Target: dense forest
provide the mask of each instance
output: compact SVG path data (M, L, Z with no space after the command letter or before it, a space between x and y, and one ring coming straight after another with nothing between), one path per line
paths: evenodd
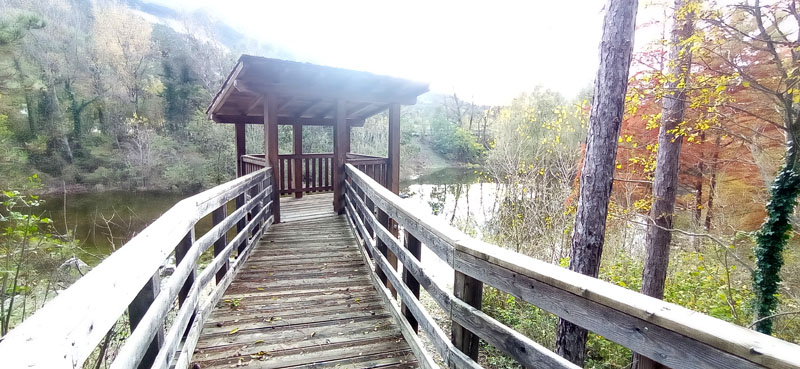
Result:
M478 233L474 223L456 221L454 225L489 242L792 342L800 343L800 245L797 241L796 198L800 188L797 140L800 133L800 38L800 17L795 0L717 4L710 0L678 0L662 4L664 19L637 25L636 31L661 35L628 51L630 66L610 63L609 68L624 68L628 85L615 86L616 96L600 88L601 72L595 87L570 98L537 85L506 104L490 106L459 97L458 93L428 93L402 111L401 171L407 178L435 167L472 166L482 180L497 184L497 210ZM36 212L40 193L159 189L191 194L234 177L234 127L211 123L203 112L241 52L292 60L292 54L246 38L201 12L183 14L147 3L106 0L3 0L0 4L0 187L3 191L0 241L3 261L0 320L3 334L76 278L59 272L80 245L50 227L51 220ZM483 296L486 313L573 361L594 368L630 368L632 352L599 336L583 332L583 341L570 343L560 338L581 332L564 320L488 287ZM386 156L387 118L378 114L352 133L352 152ZM331 151L332 131L318 126L304 130L304 152ZM483 348L482 362L492 368L517 367L507 357L489 346ZM263 129L255 124L247 129L248 152L263 152ZM291 152L291 129L280 128L280 152ZM599 244L581 232L599 224ZM589 192L585 183L608 189L604 196ZM601 113L618 120L599 121Z

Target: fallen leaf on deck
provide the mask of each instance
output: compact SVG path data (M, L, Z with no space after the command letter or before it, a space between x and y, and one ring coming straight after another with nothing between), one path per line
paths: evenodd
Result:
M230 331L229 330L229 335L230 335L234 334L238 332L240 328L236 327L238 328L235 328Z

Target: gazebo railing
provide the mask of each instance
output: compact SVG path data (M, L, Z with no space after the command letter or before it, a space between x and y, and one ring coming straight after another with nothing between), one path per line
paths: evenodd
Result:
M312 154L289 154L279 155L278 170L280 177L278 184L278 190L281 195L294 193L298 197L305 193L333 191L333 153L314 153ZM361 154L347 153L346 162L351 164L377 182L387 188L389 181L388 158ZM250 174L265 167L264 154L247 154L240 158L243 175Z
M352 165L384 187L388 188L389 179L388 164L388 158L361 154L348 153L346 162Z

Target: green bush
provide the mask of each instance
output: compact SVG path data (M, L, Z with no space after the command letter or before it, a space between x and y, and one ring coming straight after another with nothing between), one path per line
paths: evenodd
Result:
M478 143L474 135L467 130L441 119L437 119L432 122L431 144L434 149L449 159L469 163L478 163L485 153L485 149L482 145Z

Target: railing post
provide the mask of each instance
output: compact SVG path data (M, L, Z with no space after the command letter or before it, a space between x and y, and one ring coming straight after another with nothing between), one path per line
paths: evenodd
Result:
M195 240L195 231L193 226L192 228L180 242L177 246L175 250L176 266L179 265L188 253L192 246ZM196 266L187 277L187 278L178 294L179 306L182 307L195 280L197 271L196 272ZM195 318L196 310L190 319L185 332L184 335L188 333Z
M227 204L224 204L212 212L212 222L214 226L218 225L226 218L227 212ZM227 244L227 232L226 230L214 244L214 256L216 256L223 252ZM227 261L221 266L219 270L216 274L216 282L219 283L223 279L227 272L229 264L229 261L225 260Z
M409 251L417 260L421 260L421 245L420 241L407 231L404 230L405 246ZM418 300L420 296L420 284L408 270L404 265L402 278L404 283L411 291ZM407 308L406 303L401 304L401 310L412 328L418 333L418 323L411 312Z
M256 223L251 230L250 237L258 233L260 226L260 220L255 218L261 208L261 203L257 203L251 210L249 214L250 214L250 221L255 221ZM257 183L252 187L248 191L249 198L252 199L260 192L260 188L263 187L263 181Z
M160 276L158 270L155 275L148 281L129 305L128 309L129 313L129 321L131 332L136 328L160 291ZM138 368L150 368L152 365L164 341L164 334L163 327L159 327L148 348L138 366Z
M397 259L388 249L387 245L379 238L376 239L377 248L387 259L394 268L397 269ZM378 208L377 213L377 219L379 224L388 230L391 230L391 222L388 215L382 209ZM382 270L378 268L376 268L377 275L383 284L387 286L395 298L397 297L397 293L394 287L388 281L386 276Z
M246 201L245 200L245 191L243 190L241 194L240 193L235 199L236 210L245 206ZM237 223L237 234L242 232L246 226L247 222L246 217L242 217ZM247 245L247 239L243 238L237 247L237 257L243 253Z
M458 298L477 309L481 309L483 286L482 282L457 271L455 271L454 288L454 295ZM462 327L453 321L452 324L452 341L454 346L474 360L478 360L479 341L479 337L468 330Z

